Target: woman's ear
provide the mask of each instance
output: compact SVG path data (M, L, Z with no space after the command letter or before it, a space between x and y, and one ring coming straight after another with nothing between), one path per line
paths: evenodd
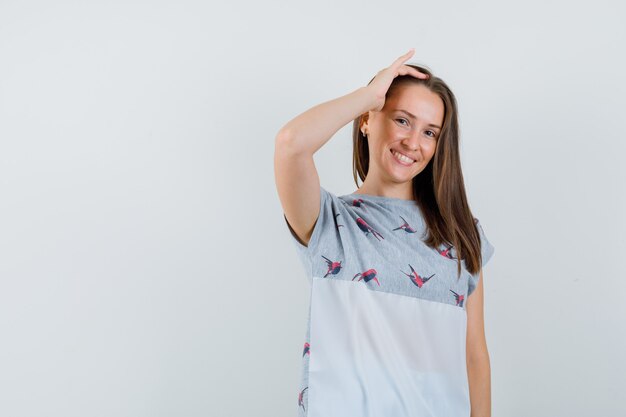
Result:
M369 112L366 113L362 115L360 129L363 135L364 134L366 136L368 135L368 131L369 127L368 126L369 116Z

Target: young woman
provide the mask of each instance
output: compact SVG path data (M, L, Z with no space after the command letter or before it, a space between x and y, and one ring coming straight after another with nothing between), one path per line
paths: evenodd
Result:
M301 384L298 397L299 415L313 417L358 416L433 417L490 416L490 365L484 330L482 268L495 251L467 203L460 161L457 101L445 82L420 66L404 63L415 53L412 49L377 74L368 85L342 97L317 105L285 124L275 140L275 177L284 217L312 288L302 362ZM313 156L343 125L353 120L353 171L364 183L352 194L337 196L320 185Z

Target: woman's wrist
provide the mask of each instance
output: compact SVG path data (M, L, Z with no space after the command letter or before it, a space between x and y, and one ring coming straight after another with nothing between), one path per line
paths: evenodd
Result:
M355 94L360 97L360 101L364 104L359 115L367 112L375 108L378 100L373 91L367 86L363 86L354 91Z
M317 105L309 109L288 122L281 130L280 136L284 137L289 143L289 147L293 153L301 153L314 154L340 129L366 112L375 107L376 99L370 88L361 87L342 96Z

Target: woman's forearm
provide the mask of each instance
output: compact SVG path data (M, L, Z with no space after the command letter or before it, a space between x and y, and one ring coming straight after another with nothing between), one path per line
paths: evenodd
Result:
M306 153L312 155L318 151L337 131L374 106L375 98L367 87L360 87L359 89L340 97L317 105L304 112L291 120L280 129L277 137L288 141L288 146L291 152L298 153Z
M490 361L488 355L483 355L472 360L468 360L467 366L471 407L471 417L491 417L491 406Z

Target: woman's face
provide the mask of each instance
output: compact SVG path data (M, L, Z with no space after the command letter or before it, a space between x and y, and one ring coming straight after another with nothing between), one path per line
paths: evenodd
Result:
M381 183L403 183L411 180L425 168L434 155L441 130L444 116L444 104L440 97L422 85L407 85L396 90L394 95L386 99L384 107L381 111L372 111L368 113L367 121L362 124L361 131L367 133L369 148L369 163L368 178L372 173ZM399 158L395 152L405 155L409 160Z

